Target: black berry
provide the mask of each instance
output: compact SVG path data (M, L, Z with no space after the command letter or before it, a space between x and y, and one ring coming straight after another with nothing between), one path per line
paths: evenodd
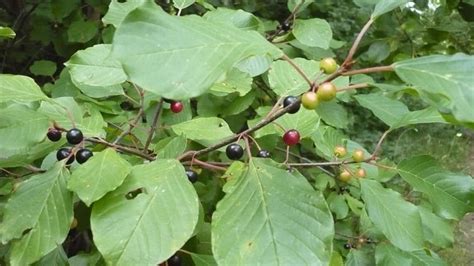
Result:
M269 151L265 150L260 150L257 155L257 157L265 158L269 158L271 155Z
M287 31L291 29L291 26L290 22L286 21L284 21L280 24L280 28L284 31Z
M74 129L69 130L66 135L66 140L67 138L68 143L75 145L75 144L79 144L83 140L83 136L82 132L78 129L76 128L72 128Z
M48 130L47 135L48 139L54 142L56 142L60 140L62 136L61 133L62 132L56 129L52 128Z
M186 169L186 174L188 178L188 179L191 183L195 183L198 179L198 175L195 171L188 169L187 171Z
M75 156L78 163L81 164L85 163L89 158L93 156L93 152L88 149L86 149L85 148L77 151Z
M123 110L128 111L133 110L133 104L128 101L123 101L125 102L120 103L120 106Z
M176 254L174 255L167 260L167 262L168 266L180 266L182 265L181 258L177 255Z
M66 163L67 165L71 164L74 160L75 159L74 155L71 155L71 149L67 148L62 148L57 151L56 156L57 160L60 161L68 157L70 157L69 158Z
M242 146L241 146L238 144L234 143L227 146L226 150L226 154L229 159L234 160L238 160L242 157L244 152Z
M347 243L345 244L344 245L344 249L350 249L354 246L351 245L353 244Z
M297 97L293 96L288 96L284 99L283 104L283 106L286 107L293 104L293 103L298 101ZM300 107L300 103L293 105L288 112L288 113L293 114L299 111Z

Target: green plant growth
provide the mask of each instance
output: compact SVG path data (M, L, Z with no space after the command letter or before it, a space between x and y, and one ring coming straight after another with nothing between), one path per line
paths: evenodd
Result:
M439 14L423 1L354 1L356 6L342 20L328 2L307 0L269 1L248 1L240 6L219 1L191 0L159 1L55 1L33 4L18 20L31 15L37 23L25 28L17 24L0 26L0 37L10 53L4 53L0 86L0 264L17 265L391 265L446 265L435 251L452 246L454 227L465 214L474 211L474 180L470 175L448 171L433 156L382 149L385 139L421 124L453 125L474 129L474 57L467 54L471 47L453 29L469 27L450 3L439 6ZM29 59L15 54L15 32L56 52L58 58ZM348 126L378 131L354 110L362 108L377 118L383 133L368 135L370 145L360 142ZM447 30L442 44L426 31L415 40L412 30L428 22L438 31ZM342 42L353 26L343 27L355 13L367 19L357 34ZM407 40L381 38L382 34L402 34ZM436 28L442 18L460 22ZM404 94L423 104L406 104ZM15 1L6 1L6 10L14 10ZM392 22L406 19L406 23L394 28ZM84 2L84 10L74 11Z

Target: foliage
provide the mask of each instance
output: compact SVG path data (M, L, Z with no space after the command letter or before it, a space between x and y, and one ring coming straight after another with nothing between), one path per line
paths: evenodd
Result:
M385 139L425 123L474 128L474 79L470 72L474 68L472 24L466 9L473 8L472 1L372 1L366 0L342 1L283 0L230 2L222 0L126 1L113 0L4 2L0 4L0 44L4 46L0 79L0 264L19 265L154 265L178 260L197 265L446 265L434 251L452 246L454 225L467 213L474 211L474 178L445 169L433 156L395 152L383 149ZM300 106L299 96L311 90L317 93L308 105ZM325 65L320 68L321 59L334 56L339 66ZM69 135L74 127L84 134L74 143ZM79 151L85 149L92 157L80 157ZM332 88L337 87L337 96L321 88ZM51 132L70 138L50 138ZM372 133L361 137L359 127ZM229 143L238 151L225 152ZM63 146L66 156L55 154ZM297 138L282 137L292 131Z

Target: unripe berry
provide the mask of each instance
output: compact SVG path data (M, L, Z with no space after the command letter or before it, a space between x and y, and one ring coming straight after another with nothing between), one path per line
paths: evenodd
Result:
M307 109L312 110L316 109L319 104L319 101L316 93L311 91L303 94L301 100L302 105Z
M347 170L343 170L340 174L339 176L339 180L343 182L348 182L350 181L352 177L351 173Z
M341 146L336 146L334 149L334 155L339 158L344 157L347 155L347 151L345 147Z
M360 149L356 149L356 151L355 149L352 155L352 159L356 162L360 162L364 161L365 158L364 151Z
M337 65L336 61L332 58L325 58L320 61L320 69L326 74L330 74L334 73L337 69Z
M356 176L360 178L364 178L366 177L366 173L365 169L361 168L356 171Z
M335 98L336 97L337 89L331 82L326 82L319 85L317 92L318 99L322 101L329 101Z

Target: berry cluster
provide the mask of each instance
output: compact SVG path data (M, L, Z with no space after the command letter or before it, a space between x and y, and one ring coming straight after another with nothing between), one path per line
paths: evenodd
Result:
M349 169L343 168L340 173L338 179L343 182L348 182L353 178L351 177L355 176L359 178L363 178L367 176L365 169L361 168L358 168L353 174ZM364 151L360 149L355 149L352 154L352 158L355 163L360 163L364 161L365 159ZM336 146L334 149L334 155L338 158L344 157L347 155L347 151L345 147L341 146Z
M85 163L89 158L93 156L93 152L86 148L80 148L73 154L74 148L62 148L57 151L56 156L57 160L60 161L64 159L68 158L66 164L68 165L74 162L74 160L81 164ZM66 138L68 143L72 145L77 145L83 142L84 137L82 131L76 128L72 128L66 132ZM59 141L62 137L62 130L55 128L49 128L47 135L48 139L54 142Z

